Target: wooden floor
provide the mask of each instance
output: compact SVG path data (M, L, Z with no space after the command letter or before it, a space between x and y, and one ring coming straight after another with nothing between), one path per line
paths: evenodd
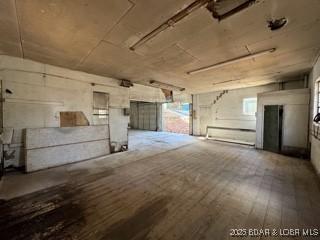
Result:
M84 171L73 172L73 178L67 183L0 203L0 239L108 239L112 240L143 239L174 239L189 240L206 239L210 240L235 238L230 236L231 229L251 229L320 228L320 187L319 180L311 166L310 162L256 150L251 148L207 141L200 141L151 156L114 168L108 168L93 175ZM266 237L261 239L304 239L302 238Z

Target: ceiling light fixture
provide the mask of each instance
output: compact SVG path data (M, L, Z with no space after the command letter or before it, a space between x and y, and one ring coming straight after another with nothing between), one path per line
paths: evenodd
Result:
M169 90L185 91L184 90L186 89L181 87L180 87L165 83L154 80L150 80L149 83L154 86L157 87Z
M192 75L206 71L208 71L216 68L225 66L243 61L254 58L260 57L274 52L275 50L276 52L276 48L270 48L272 49L265 50L250 54L235 58L225 61L221 62L211 65L200 68L187 72L187 74Z

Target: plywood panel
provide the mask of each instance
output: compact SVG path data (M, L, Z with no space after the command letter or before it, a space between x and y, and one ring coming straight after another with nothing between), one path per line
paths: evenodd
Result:
M132 5L128 0L107 1L102 0L80 1L56 1L44 0L22 1L17 1L17 8L21 26L21 34L24 41L24 54L30 58L56 65L66 65L72 69L80 62L83 57L102 40L105 35Z
M11 0L8 0L4 1L0 1L0 32L1 36L0 43L0 54L6 54L20 57L24 56L22 54L19 35L19 31L16 13L15 8L15 1Z
M83 112L78 111L76 112L60 112L60 127L68 127L85 126L89 126L89 122Z
M277 0L261 1L222 22L215 20L205 7L193 12L172 28L167 29L143 45L134 52L129 50L130 46L195 0L139 0L135 1L121 0L82 0L69 1L57 0L53 1L47 0L9 0L1 2L0 9L0 53L26 57L34 60L120 79L130 79L134 81L146 83L153 79L185 87L193 93L220 89L244 87L275 82L280 78L271 74L282 76L305 73L311 68L319 52L320 28L318 16L320 6L318 0L309 0L307 5L303 1ZM194 76L186 76L186 71L224 61L250 53L274 47L278 49L274 54L250 61L240 62L226 68L221 68ZM267 26L267 19L285 16L289 20L287 25L279 31L270 31ZM244 81L227 83L220 85L212 85L218 80L222 82L235 79L240 72Z

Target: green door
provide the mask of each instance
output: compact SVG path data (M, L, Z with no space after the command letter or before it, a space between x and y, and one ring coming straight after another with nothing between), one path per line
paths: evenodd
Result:
M264 130L263 145L263 149L269 151L275 152L277 153L281 151L282 126L282 106L278 105L268 105L264 107Z

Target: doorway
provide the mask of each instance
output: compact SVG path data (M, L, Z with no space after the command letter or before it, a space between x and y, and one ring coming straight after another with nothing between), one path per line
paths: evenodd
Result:
M265 106L264 107L264 124L263 145L263 149L269 151L277 153L281 153L282 139L282 132L283 110L283 106L281 105L267 105Z
M190 119L191 113L190 114L191 108L191 104L187 103L175 102L171 103L164 103L162 107L162 121L163 131L177 133L186 134L190 134L190 127L191 123Z

